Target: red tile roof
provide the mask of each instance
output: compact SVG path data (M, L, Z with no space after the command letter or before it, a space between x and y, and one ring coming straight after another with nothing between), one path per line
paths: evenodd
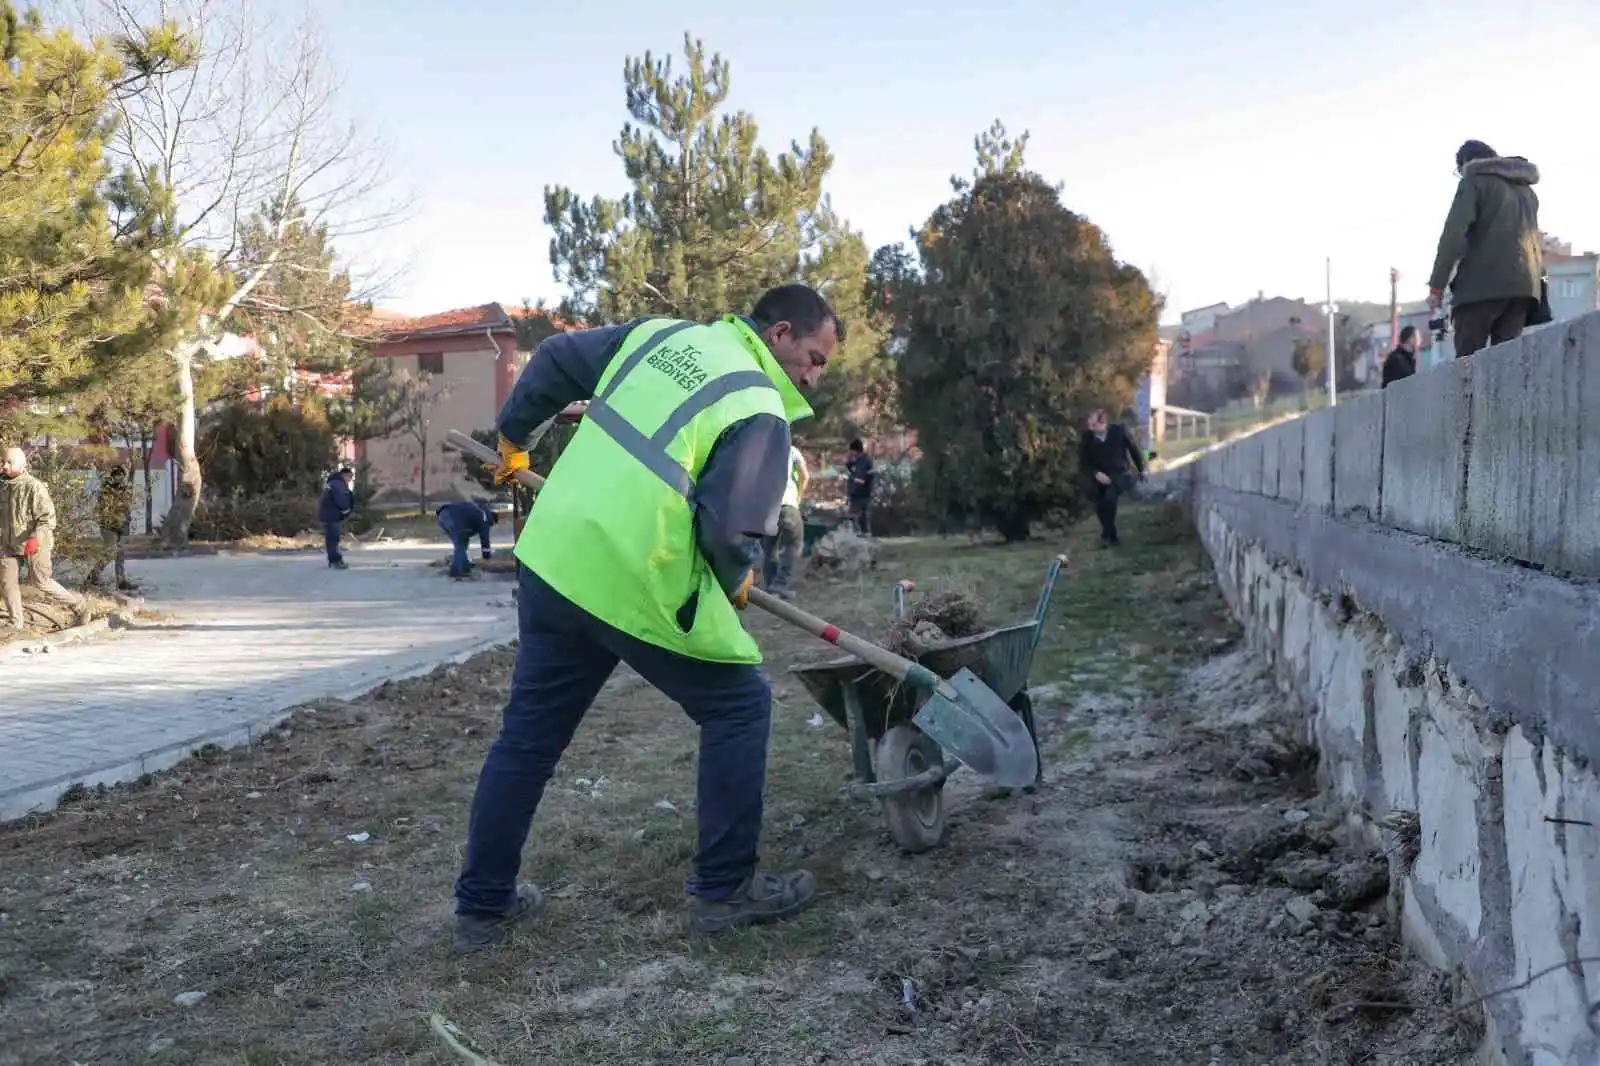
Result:
M373 312L374 323L389 341L425 336L434 337L487 330L503 331L512 329L511 320L499 303L490 303L474 307L451 310L417 317L393 317L393 312Z

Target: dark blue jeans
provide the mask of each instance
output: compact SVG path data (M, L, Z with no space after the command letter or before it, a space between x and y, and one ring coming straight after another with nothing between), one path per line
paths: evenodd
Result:
M771 714L771 690L762 672L755 665L707 663L677 655L624 634L572 604L524 567L519 567L519 639L510 695L503 713L502 732L488 752L473 801L464 866L454 888L458 914L501 914L512 905L523 850L541 794L583 717L619 661L626 663L687 712L700 728L697 797L698 849L690 891L707 901L730 897L757 866Z
M326 555L329 564L335 564L341 562L343 558L340 547L342 523L337 521L323 522Z
M438 517L438 524L452 542L453 550L449 573L450 577L463 577L471 571L472 567L468 555L470 535L457 529L456 525L449 513L441 513Z

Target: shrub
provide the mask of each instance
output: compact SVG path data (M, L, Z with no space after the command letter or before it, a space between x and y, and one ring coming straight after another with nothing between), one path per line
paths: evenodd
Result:
M297 406L280 396L259 407L252 405L230 405L210 417L198 445L208 495L215 499L293 493L320 496L328 473L339 463L335 436L322 409L311 402Z
M190 535L195 540L226 542L253 536L273 536L292 537L304 532L320 528L316 516L321 494L281 491L248 497L208 497L197 511Z

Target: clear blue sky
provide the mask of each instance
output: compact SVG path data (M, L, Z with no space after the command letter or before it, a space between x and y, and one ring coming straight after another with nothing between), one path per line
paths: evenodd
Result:
M600 0L560 7L517 0L478 0L451 7L417 0L321 0L315 5L345 80L348 106L397 145L396 172L420 194L416 218L382 238L386 258L410 260L409 273L381 303L413 314L484 302L561 296L549 269L542 188L559 182L586 194L621 192L624 178L610 146L625 118L621 72L626 55L677 53L687 28L732 63L731 106L754 113L770 150L820 128L837 157L828 187L836 207L873 245L900 240L949 194L948 175L971 170L973 135L999 116L1013 131L1030 130L1029 164L1063 185L1063 201L1105 228L1119 256L1145 269L1169 296L1169 318L1182 309L1266 292L1321 297L1324 256L1332 255L1337 295L1387 300L1389 266L1402 270L1402 299L1419 299L1453 185L1453 149L1470 136L1540 165L1543 227L1585 249L1600 249L1600 138L1592 133L1600 97L1600 1L1550 0L1535 7L1504 0L1234 0L877 4L839 0L779 5L702 0L673 7Z

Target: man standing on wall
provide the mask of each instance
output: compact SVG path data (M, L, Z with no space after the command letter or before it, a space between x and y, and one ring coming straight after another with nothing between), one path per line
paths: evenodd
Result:
M866 453L862 439L854 439L849 443L846 462L848 515L861 536L871 536L871 502L875 473L873 459Z
M456 951L479 951L502 940L510 923L537 914L543 898L535 886L517 884L523 849L544 789L590 706L621 661L684 709L700 730L696 808L698 848L689 884L693 928L706 934L793 917L816 898L816 879L803 870L772 874L757 871L772 703L758 645L739 620L761 561L761 538L774 534L791 467L790 423L813 414L801 391L815 388L846 330L822 296L807 286L789 283L764 294L747 317L731 314L710 323L660 318L558 334L539 344L498 416L501 462L495 481L506 485L530 465L524 444L537 426L575 401L590 401L581 422L537 496L514 550L518 563L518 643L501 733L488 752L473 801L463 867L456 883Z
M1116 523L1118 498L1133 487L1133 476L1129 473L1130 461L1141 481L1145 475L1145 462L1143 454L1126 429L1120 423L1109 423L1105 409L1097 409L1091 413L1080 439L1080 469L1094 496L1096 512L1102 531L1102 548L1110 548L1120 543Z
M790 476L779 513L777 535L764 539L763 587L773 594L785 600L793 599L792 580L804 538L804 522L801 504L809 481L809 471L804 458L798 448L791 446L790 463Z
M1484 142L1469 139L1456 151L1456 169L1461 178L1442 232L1430 281L1429 310L1436 313L1442 308L1446 284L1450 289L1457 358L1471 355L1492 343L1498 344L1518 337L1542 303L1542 252L1538 218L1539 200L1532 186L1539 181L1539 170L1523 157L1500 157Z
M26 626L20 583L21 566L27 564L30 584L45 598L72 607L79 625L88 620L88 606L82 596L68 590L53 579L52 561L56 512L47 485L27 472L27 457L21 448L11 447L0 461L0 594L7 611L7 624L14 630L24 630Z

